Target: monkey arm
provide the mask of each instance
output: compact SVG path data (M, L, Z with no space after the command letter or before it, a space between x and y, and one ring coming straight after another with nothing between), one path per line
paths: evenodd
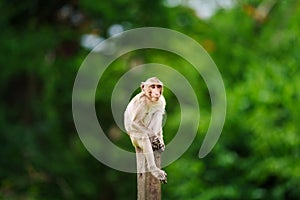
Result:
M141 98L137 97L139 98L134 99L132 104L130 105L127 114L129 115L127 115L125 123L129 124L127 126L129 130L126 131L133 133L133 132L137 133L142 136L144 134L146 134L149 138L155 136L155 134L153 130L146 126L143 122L144 119L146 115L147 111L145 107L145 99Z
M147 134L147 135L149 138L152 137L156 136L154 132L150 129L145 126L139 121L133 120L131 123L131 128L136 132L141 132Z
M164 144L163 136L162 131L163 133L162 128L161 130L158 134L159 139L162 144Z
M162 134L162 130L161 130L154 139L150 140L153 142L151 142L153 151L159 150L157 151L163 152L165 149L165 145L164 143Z

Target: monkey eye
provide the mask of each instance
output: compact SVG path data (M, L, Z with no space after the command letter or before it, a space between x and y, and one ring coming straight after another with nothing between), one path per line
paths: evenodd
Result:
M159 89L163 87L160 85L153 85L155 84L149 86L153 89L155 89L157 87Z

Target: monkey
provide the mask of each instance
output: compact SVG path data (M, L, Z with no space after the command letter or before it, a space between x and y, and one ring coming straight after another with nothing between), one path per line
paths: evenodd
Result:
M165 112L166 101L163 95L163 84L157 77L152 77L141 83L140 87L142 91L134 97L129 103L124 113L124 121L125 129L130 138L132 143L136 150L137 156L144 156L147 162L146 168L150 171L153 176L163 183L167 183L167 174L156 166L153 151L157 150L161 152L165 150L165 145L163 140L162 129L162 124L163 116Z

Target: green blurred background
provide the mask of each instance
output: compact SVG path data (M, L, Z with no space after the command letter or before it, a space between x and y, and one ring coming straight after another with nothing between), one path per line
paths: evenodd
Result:
M243 1L231 0L110 0L105 1L87 0L22 0L0 0L0 93L1 97L0 108L0 199L14 200L19 199L45 200L56 199L136 199L136 174L120 172L105 166L89 154L81 142L74 127L71 106L72 88L77 71L84 59L96 44L116 33L138 27L153 26L169 28L183 33L193 38L202 45L214 60L222 75L225 84L228 104L226 121L221 137L211 153L203 159L198 159L198 153L210 120L210 98L204 82L186 61L168 53L155 50L142 50L129 53L119 58L105 73L101 81L106 84L105 89L97 92L96 99L99 121L110 139L118 146L133 151L128 136L117 128L110 110L111 91L120 77L132 67L146 63L155 62L174 67L187 77L198 94L201 111L201 120L197 137L186 153L177 161L165 168L168 174L168 184L162 186L162 199L199 199L203 200L220 199L300 199L300 72L299 68L300 54L300 0L247 0ZM170 141L176 132L180 115L179 105L172 92L166 90L167 110L168 117L164 131L166 143Z

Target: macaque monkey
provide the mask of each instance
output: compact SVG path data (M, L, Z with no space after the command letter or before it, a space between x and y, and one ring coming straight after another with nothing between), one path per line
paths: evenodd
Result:
M147 168L151 173L152 175L158 179L163 183L166 183L167 179L167 174L156 166L153 151L164 151L165 145L163 140L162 129L162 125L163 115L165 111L165 107L166 103L165 99L162 94L163 90L163 84L157 77L152 77L141 83L141 89L142 91L133 98L128 105L125 111L124 116L125 128L130 137L132 143L136 150L137 156L144 156L147 162L147 164L143 170L145 172Z

